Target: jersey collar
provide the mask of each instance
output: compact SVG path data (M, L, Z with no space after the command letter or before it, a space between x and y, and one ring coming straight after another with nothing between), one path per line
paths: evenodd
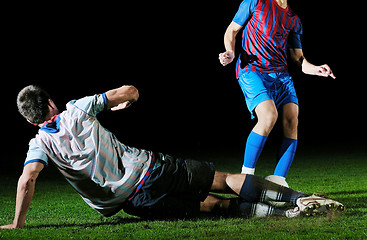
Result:
M39 129L49 133L55 133L59 132L60 128L60 117L58 113L57 115L55 115L49 120L44 122L42 127Z

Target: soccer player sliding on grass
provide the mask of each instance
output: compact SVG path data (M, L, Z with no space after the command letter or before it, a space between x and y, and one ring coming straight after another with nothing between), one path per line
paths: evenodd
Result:
M246 103L252 117L257 116L257 122L247 139L242 170L243 174L254 174L257 161L261 153L268 136L276 122L278 117L278 109L282 110L280 117L282 121L284 136L278 156L278 163L271 178L279 182L284 182L294 157L297 148L298 104L298 100L292 78L288 73L287 64L287 48L289 49L291 59L301 66L304 73L308 74L336 78L328 65L315 66L306 60L303 54L301 40L303 31L300 19L289 7L286 0L243 0L235 16L225 32L224 41L226 52L219 54L221 65L225 66L234 61L236 36L244 27L240 54L236 68L236 76L246 99Z
M110 132L101 126L96 117L99 112L109 109L113 111L125 109L139 99L138 90L132 86L124 86L99 94L71 101L66 106L66 110L60 113L55 104L44 90L36 86L30 85L19 92L17 100L19 112L32 124L40 127L37 135L30 141L22 175L19 179L17 191L15 215L13 223L0 228L19 228L24 227L27 213L34 193L36 180L39 174L51 161L88 205L105 216L112 216L122 209L127 213L145 218L158 218L173 217L182 218L195 216L200 212L230 214L244 216L258 216L281 215L288 217L295 217L302 214L311 215L326 212L331 209L343 210L344 206L336 201L296 191L276 184L252 175L231 174L215 171L213 163L176 158L163 154L130 147L122 143ZM289 209L278 209L268 205L268 201L276 201L289 202L294 206ZM238 195L238 199L224 199L208 192L229 193ZM146 137L154 139L154 131Z

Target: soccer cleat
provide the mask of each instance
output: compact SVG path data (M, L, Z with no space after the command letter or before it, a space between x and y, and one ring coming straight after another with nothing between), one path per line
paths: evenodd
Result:
M312 195L308 197L304 197L297 199L296 203L299 208L301 213L308 217L309 216L314 216L326 213L330 211L340 211L338 212L344 211L345 208L344 205L338 202L331 199L326 198L314 195Z
M286 210L285 212L285 216L288 218L291 218L299 216L301 212L299 207L294 207L296 208Z

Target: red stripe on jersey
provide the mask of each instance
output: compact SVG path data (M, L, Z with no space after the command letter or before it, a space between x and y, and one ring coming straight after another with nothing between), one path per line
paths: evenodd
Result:
M242 71L257 71L266 73L279 72L287 72L286 49L288 38L290 31L300 34L302 33L302 27L298 16L293 13L289 7L284 9L279 6L275 0L243 0L246 1L255 1L252 15L249 18L246 25L244 26L242 46L245 52L250 56L256 55L257 60L248 62L242 70L240 65L241 59L238 60L236 70L237 77L239 77Z

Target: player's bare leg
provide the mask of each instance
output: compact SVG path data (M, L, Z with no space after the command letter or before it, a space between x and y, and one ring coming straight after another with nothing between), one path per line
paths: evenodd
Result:
M263 217L271 215L280 215L288 217L294 217L300 215L300 208L285 210L275 208L266 203L268 200L285 201L293 203L295 206L295 201L300 197L308 196L306 194L283 187L265 180L257 176L241 174L233 174L222 172L215 172L214 180L211 189L212 192L233 193L239 196L239 198L228 199L221 196L210 194L200 206L200 211L215 214L221 214L225 213L232 216Z
M235 185L237 190L239 188L243 185L246 175L240 174L236 174L236 175L224 172L216 171L214 177L213 183L211 188L211 192L222 193L230 193L237 194L233 188ZM201 202L200 209L201 212L220 212L227 211L231 204L231 200L226 198L221 197L217 195L210 194L205 200L204 202ZM230 186L227 182L228 178L232 182Z
M201 204L200 209L202 212L221 213L225 212L231 214L262 217L272 215L280 215L288 217L296 217L303 213L307 216L315 215L324 213L334 209L340 211L344 211L344 205L331 199L324 198L313 195L311 196L302 192L287 188L253 175L237 174L232 174L221 172L216 172L211 190L217 192L234 193L240 197L229 199L215 195L209 195ZM291 203L296 207L286 210L278 209L269 205L268 201L278 201Z
M215 195L208 195L208 196L205 200L205 201L200 203L200 211L203 212L211 213L227 211L229 209L230 205L230 199L223 198L219 196Z
M237 195L249 202L265 202L269 200L280 201L295 202L294 196L306 196L306 194L287 188L266 180L260 177L252 175L240 174L233 174L222 172L216 171L211 189L212 192L223 193L232 193ZM283 197L287 199L279 199ZM290 196L284 196L288 194Z
M299 108L297 104L293 103L289 103L283 106L283 108L282 117L281 115L283 125L283 129L284 137L293 139L297 139L298 135L298 129L297 131L298 126L298 122Z
M249 135L246 143L246 147L245 151L244 160L241 173L244 174L254 174L257 161L261 153L267 138L267 137L276 123L278 116L278 112L275 105L274 101L270 100L261 102L255 109L255 112L259 121L257 123Z
M222 172L216 171L211 189L211 191L219 193L234 193L238 194L240 189L244 182L246 177L246 175L242 174L233 174Z
M274 101L270 100L266 100L268 101L261 102L255 109L255 111L258 121L252 131L260 135L264 136L268 136L273 128L277 120L278 116L278 112L275 105Z

